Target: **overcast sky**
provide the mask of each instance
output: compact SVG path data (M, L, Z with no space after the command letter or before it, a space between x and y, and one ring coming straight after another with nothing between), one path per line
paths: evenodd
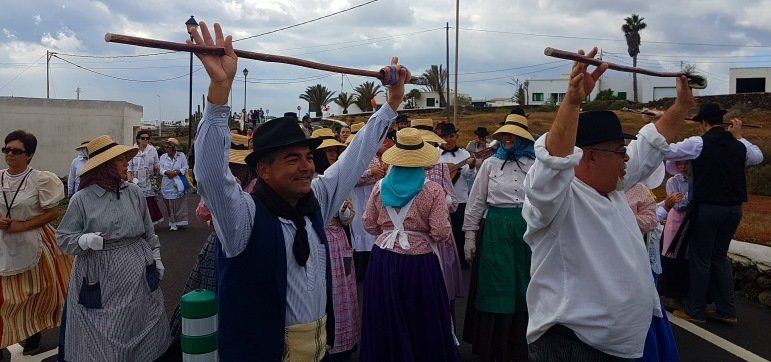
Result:
M681 60L694 64L708 78L710 86L703 94L728 93L728 68L771 66L771 0L724 1L616 0L611 2L586 0L460 0L460 28L459 91L478 99L512 96L514 88L506 83L510 78L539 79L564 77L571 64L543 56L543 49L548 46L569 50L598 45L609 61L631 64L621 28L623 18L637 12L649 26L642 33L640 66L665 70L679 70ZM52 57L50 73L52 98L76 98L76 87L81 89L81 99L122 100L144 106L144 119L181 119L187 116L189 54L179 53L130 58L75 57L71 55L106 56L144 54L159 51L103 42L104 33L111 32L183 42L187 35L183 23L192 15L209 23L220 22L225 32L239 39L304 21L363 3L367 0L254 0L236 1L208 0L146 0L120 1L60 0L0 0L0 96L45 97L45 50L68 54L60 57L88 69L115 77L137 80L177 79L160 82L132 82L94 74ZM239 49L293 56L332 64L376 70L396 54L415 75L433 64L445 64L445 21L455 26L454 0L381 0L357 9L299 27L235 43ZM239 70L248 67L247 108L263 107L275 116L301 105L304 113L308 106L297 97L307 86L320 83L335 91L351 92L353 87L367 80L285 65L239 60ZM194 73L193 102L199 104L209 82L203 70ZM244 84L240 70L233 88L233 109L243 108ZM454 29L450 29L451 50L454 46ZM193 69L201 68L196 58ZM627 76L616 72L606 76Z

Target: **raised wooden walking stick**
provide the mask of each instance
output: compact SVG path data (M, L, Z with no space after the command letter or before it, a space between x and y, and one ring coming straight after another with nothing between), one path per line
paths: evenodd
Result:
M661 72L637 67L633 67L617 64L589 57L576 53L547 47L544 51L545 55L552 57L580 62L596 66L599 66L603 63L607 64L609 69L625 72L643 74L658 77L675 77L686 76L690 87L694 89L703 89L707 87L707 80L702 76L691 73L683 72Z
M642 114L654 117L657 115L656 113L644 110L632 109L627 107L623 107L621 110L625 112L628 112ZM758 129L762 128L761 126L750 124L743 123L742 126L744 128L753 128ZM722 125L726 126L730 126L733 125L729 122L723 122ZM696 121L692 118L685 118L686 120L691 121Z
M396 79L385 79L385 72L381 71L372 71L331 65L304 60L298 58L234 49L235 54L240 58L243 58L267 62L288 64L331 72L377 78L386 86ZM224 48L199 45L189 45L184 43L180 43L123 35L119 34L107 33L105 36L105 42L118 43L150 48L189 52L216 55L225 55ZM427 85L426 78L412 76L408 83L418 85Z

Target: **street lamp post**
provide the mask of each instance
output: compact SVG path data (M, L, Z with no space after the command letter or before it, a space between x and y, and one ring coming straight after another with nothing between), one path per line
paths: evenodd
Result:
M241 125L241 129L243 132L244 125L246 121L246 113L247 105L246 107L247 95L247 84L246 80L248 73L248 69L244 68L243 70L244 80L244 104L242 117L243 121Z
M192 160L194 159L192 149L192 92L193 70L193 53L191 50L189 60L189 102L188 135L188 159L189 165L192 169ZM191 17L185 22L186 28L190 36L191 42L193 39L192 30L198 28L198 23L191 14Z
M162 123L162 118L161 97L158 93L157 95L158 99L159 111L159 135L157 136L161 137Z

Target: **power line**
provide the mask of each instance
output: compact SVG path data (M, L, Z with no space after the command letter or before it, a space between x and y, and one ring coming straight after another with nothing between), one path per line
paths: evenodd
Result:
M499 72L520 69L528 68L545 65L553 64L557 63L564 62L564 60L558 60L554 61L531 65L522 66L510 68L497 69L493 70L482 71L468 72L459 73L458 75L462 75L479 74Z
M267 85L276 84L285 84L304 83L317 80L328 78L336 75L336 72L331 74L323 75L319 76L302 78L294 78L284 79L281 81L274 81L252 80L245 81L250 84L269 84ZM235 81L243 82L243 77L237 77ZM237 79L240 78L240 80Z
M511 75L504 76L492 78L483 79L469 80L457 81L460 83L469 83L487 81L503 79L508 79L514 77L531 74L538 73L562 67L565 65L561 64L556 66L555 66L537 70L528 72Z
M440 28L435 28L406 33L397 34L378 38L365 39L352 41L339 42L302 47L268 50L272 52L280 52L290 50L297 50L336 45L349 44L354 44L345 47L329 49L324 49L319 51L302 53L296 55L312 54L343 49L349 48L362 45L368 45L379 41L399 38L407 36L420 34L434 31L444 29L444 27L438 27Z
M181 74L181 75L164 79L146 80L133 79L115 76L99 72L82 66L78 64L72 62L63 58L58 57L56 54L52 56L83 70L106 77L125 81L145 83L151 83L158 82L169 81L182 78L188 76L190 73ZM192 72L194 73L202 69L202 67L199 67Z
M0 87L0 90L4 89L5 87L16 79L24 73L29 69L35 64L39 62L42 58L46 56L46 54L43 54L34 62L29 65L3 84L4 85Z
M274 33L296 27L310 23L333 16L367 5L379 1L377 0L370 0L370 1L348 8L332 13L316 18L292 25L273 30L255 35L250 36L234 40L232 42L236 42L249 39L266 35Z
M594 40L620 42L625 42L625 39L605 38L582 36L570 36L564 35L544 34L521 32L502 31L485 29L463 28L459 28L460 30L469 31L473 31L491 33L506 34L528 36L554 38L573 39ZM750 45L730 44L708 43L671 42L667 41L644 41L640 44L667 44L678 45L701 46L729 47L748 48L771 48L771 45Z
M144 54L126 55L102 56L98 55L81 54L77 54L61 53L57 52L56 55L61 55L73 57L94 58L106 59L121 58L127 58L144 57L161 55L173 53L177 53L177 51L163 51L165 52L146 53Z

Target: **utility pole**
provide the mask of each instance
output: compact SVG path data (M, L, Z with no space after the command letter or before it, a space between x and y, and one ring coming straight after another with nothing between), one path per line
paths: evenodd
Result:
M76 89L76 96L77 100L80 100L80 96L81 90L78 85L78 87Z
M46 50L46 59L47 57L46 64L46 98L49 99L50 97L50 69L49 64L50 66L50 59L57 53Z
M446 89L446 102L445 106L446 110L447 120L448 124L450 121L450 110L449 106L450 94L449 68L449 22L446 22L446 65L445 69L446 75L445 83ZM442 73L438 75L442 78Z
M458 43L459 39L459 0L456 0L456 16L455 39L455 56L454 71L455 75L454 84L453 112L453 123L457 123L458 99L458 57L459 47Z

